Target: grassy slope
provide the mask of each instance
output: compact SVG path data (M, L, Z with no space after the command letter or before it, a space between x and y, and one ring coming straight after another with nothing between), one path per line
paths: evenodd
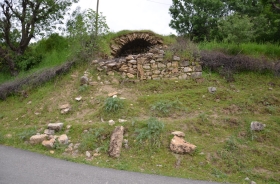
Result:
M131 83L125 83L121 85L100 85L83 88L79 87L79 79L87 68L94 81L103 82L113 78L99 73L91 66L84 65L72 70L70 73L29 92L29 97L25 99L18 96L13 96L4 101L0 102L0 143L47 154L51 154L42 146L32 146L25 142L34 131L42 133L48 123L60 121L73 126L68 134L73 143L83 142L85 146L84 150L93 150L98 147L102 147L102 155L90 161L85 159L85 153L81 152L79 157L74 158L70 155L62 155L64 148L59 146L53 156L104 167L188 178L225 182L244 183L244 179L248 177L258 183L280 183L280 155L279 148L280 142L279 138L280 124L280 79L269 76L250 73L243 73L236 76L236 82L229 84L214 73L203 73L204 82L199 84L194 81L148 81L135 84ZM166 124L162 136L163 146L159 149L153 149L145 144L135 144L136 137L135 130L144 126L147 119L153 116ZM109 158L105 152L108 147L109 137L114 128L106 123L111 119L117 121L118 117L129 121L121 124L126 128L126 137L129 141L130 150L123 149L120 159ZM186 132L186 140L196 145L198 149L193 155L173 155L169 149L169 143L172 137L169 133L175 130ZM121 91L121 97L125 97L123 110L113 113L105 113L103 105L108 93L114 91ZM180 101L165 113L150 109L157 104L162 104L176 101ZM259 121L268 125L263 132L250 132L250 121ZM86 139L82 131L86 129L91 130L93 134L99 133L105 135L103 140ZM60 115L58 106L69 102L72 106L71 114ZM213 94L208 93L207 86L217 86L217 92ZM80 95L84 98L82 102L77 102L73 99ZM175 164L179 158L181 163L179 168L175 169ZM97 76L101 77L101 81L97 81ZM115 78L121 79L116 74ZM101 116L105 122L101 122Z

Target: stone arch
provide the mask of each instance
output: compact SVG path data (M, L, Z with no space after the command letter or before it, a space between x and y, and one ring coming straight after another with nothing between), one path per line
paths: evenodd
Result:
M136 54L146 52L152 46L159 45L163 44L163 40L159 37L152 33L144 32L132 32L134 33L129 33L116 38L113 40L114 44L111 44L111 55L115 57L126 56L130 54Z

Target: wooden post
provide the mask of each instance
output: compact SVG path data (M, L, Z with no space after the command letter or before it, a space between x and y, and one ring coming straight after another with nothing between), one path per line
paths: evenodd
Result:
M96 26L95 24L96 28L95 26L96 32L96 37L98 34L98 12L99 4L99 0L97 0L97 4L96 13Z

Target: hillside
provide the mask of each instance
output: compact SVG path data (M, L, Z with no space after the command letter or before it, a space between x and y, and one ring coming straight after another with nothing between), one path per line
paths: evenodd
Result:
M272 76L252 73L239 73L234 83L226 83L224 79L214 73L203 72L203 80L199 83L193 80L173 80L133 82L121 81L119 75L108 76L97 71L93 66L85 65L71 70L71 72L37 88L28 92L28 97L13 96L0 103L1 114L0 135L1 143L35 151L50 155L50 151L40 145L33 146L26 142L32 134L38 132L42 133L50 122L62 122L66 125L71 125L70 131L63 128L73 143L82 143L86 146L76 154L65 153L63 146L55 149L53 156L84 163L105 167L189 178L226 182L246 183L244 179L248 177L258 183L276 183L280 182L279 163L279 139L280 121L279 117L280 91L280 80ZM166 125L161 136L162 146L158 148L150 145L146 141L138 145L136 140L137 135L136 130L144 127L146 122L151 117L155 117ZM114 128L107 123L111 119L117 122L116 125L123 125L126 130L125 136L129 143L129 149L123 149L119 159L112 159L106 154L110 134ZM176 130L183 131L186 135L186 140L197 146L197 151L190 155L176 155L171 153L169 149L169 143L171 139L170 133ZM108 112L104 110L104 103L111 92L118 92L118 97L124 97L122 108L115 112ZM89 72L95 85L86 87L80 87L80 78L85 71ZM265 130L258 132L250 131L250 121L258 121L266 124ZM86 160L85 151L93 151L97 148L101 148L101 155L90 160ZM70 102L72 108L69 114L60 114L59 106ZM217 88L216 93L209 93L207 88L213 86ZM74 99L79 96L83 97L80 103ZM118 119L124 119L128 122L118 123ZM93 137L84 135L88 130ZM118 85L116 81L120 81Z

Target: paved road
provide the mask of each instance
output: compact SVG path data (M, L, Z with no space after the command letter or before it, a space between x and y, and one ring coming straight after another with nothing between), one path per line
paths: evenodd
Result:
M31 152L0 145L0 184L158 184L196 184L214 184L213 182L195 181L185 179L153 175L132 172L122 171L111 169L100 168L92 166L65 161Z

